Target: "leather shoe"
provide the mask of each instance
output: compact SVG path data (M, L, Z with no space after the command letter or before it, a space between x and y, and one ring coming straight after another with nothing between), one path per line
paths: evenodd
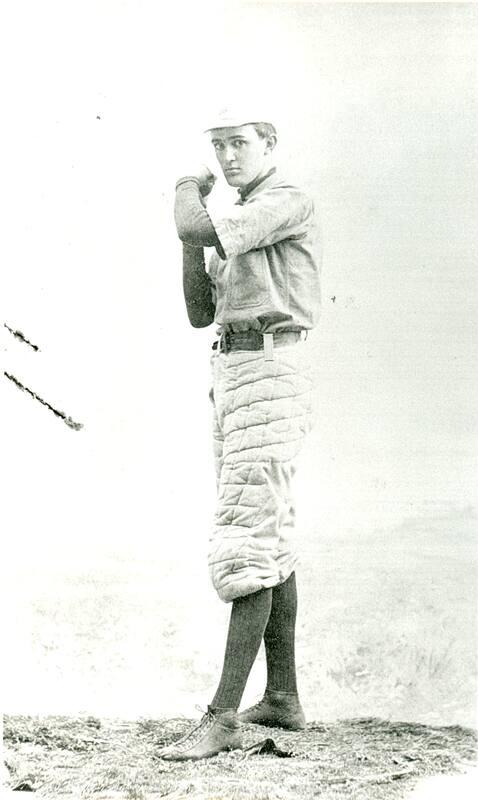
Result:
M175 742L159 751L157 755L166 760L174 761L197 760L214 756L220 752L235 749L242 749L242 740L241 727L237 713L234 709L214 709L209 707L197 726L189 733Z
M239 720L243 723L250 723L263 725L269 727L276 727L288 730L302 730L306 728L306 723L305 716L298 695L294 693L266 690L263 699L255 705L238 714Z

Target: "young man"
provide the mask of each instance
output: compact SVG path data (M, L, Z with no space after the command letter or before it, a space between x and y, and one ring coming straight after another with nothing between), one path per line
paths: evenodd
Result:
M247 722L298 730L306 726L298 694L295 667L295 628L297 601L295 576L296 556L293 544L294 512L291 488L295 460L311 422L311 376L304 353L306 332L316 325L319 305L319 270L312 199L278 175L272 161L277 138L274 126L249 110L238 114L225 110L207 128L226 181L239 190L239 200L227 213L208 213L204 203L216 179L205 166L181 178L176 185L175 217L178 234L183 244L183 287L190 323L197 328L216 322L219 336L212 354L214 421L214 447L217 471L218 503L209 552L210 575L221 600L233 603L223 668L217 691L200 724L189 734L160 752L168 760L198 759L241 746L241 723ZM266 643L267 685L262 702L238 715L237 709L262 640ZM216 248L206 272L203 247Z

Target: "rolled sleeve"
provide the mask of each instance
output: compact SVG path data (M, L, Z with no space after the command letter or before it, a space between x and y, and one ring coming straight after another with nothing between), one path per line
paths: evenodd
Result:
M246 253L252 250L265 247L285 239L300 238L306 234L308 223L313 214L313 204L310 198L294 187L287 189L283 188L264 191L249 200L243 205L236 205L226 214L209 211L211 220L227 258Z

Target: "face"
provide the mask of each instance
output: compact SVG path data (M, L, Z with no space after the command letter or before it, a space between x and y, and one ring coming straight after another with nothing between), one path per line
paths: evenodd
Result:
M211 141L215 149L216 155L228 184L238 188L246 186L254 180L268 171L271 165L270 161L272 151L275 145L275 137L261 138L251 123L240 127L219 128L211 130Z

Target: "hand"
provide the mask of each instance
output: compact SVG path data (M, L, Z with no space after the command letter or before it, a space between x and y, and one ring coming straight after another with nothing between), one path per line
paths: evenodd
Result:
M196 178L199 182L200 193L204 197L210 193L216 181L216 177L207 166L201 163L190 171L182 173L184 177L189 176Z

